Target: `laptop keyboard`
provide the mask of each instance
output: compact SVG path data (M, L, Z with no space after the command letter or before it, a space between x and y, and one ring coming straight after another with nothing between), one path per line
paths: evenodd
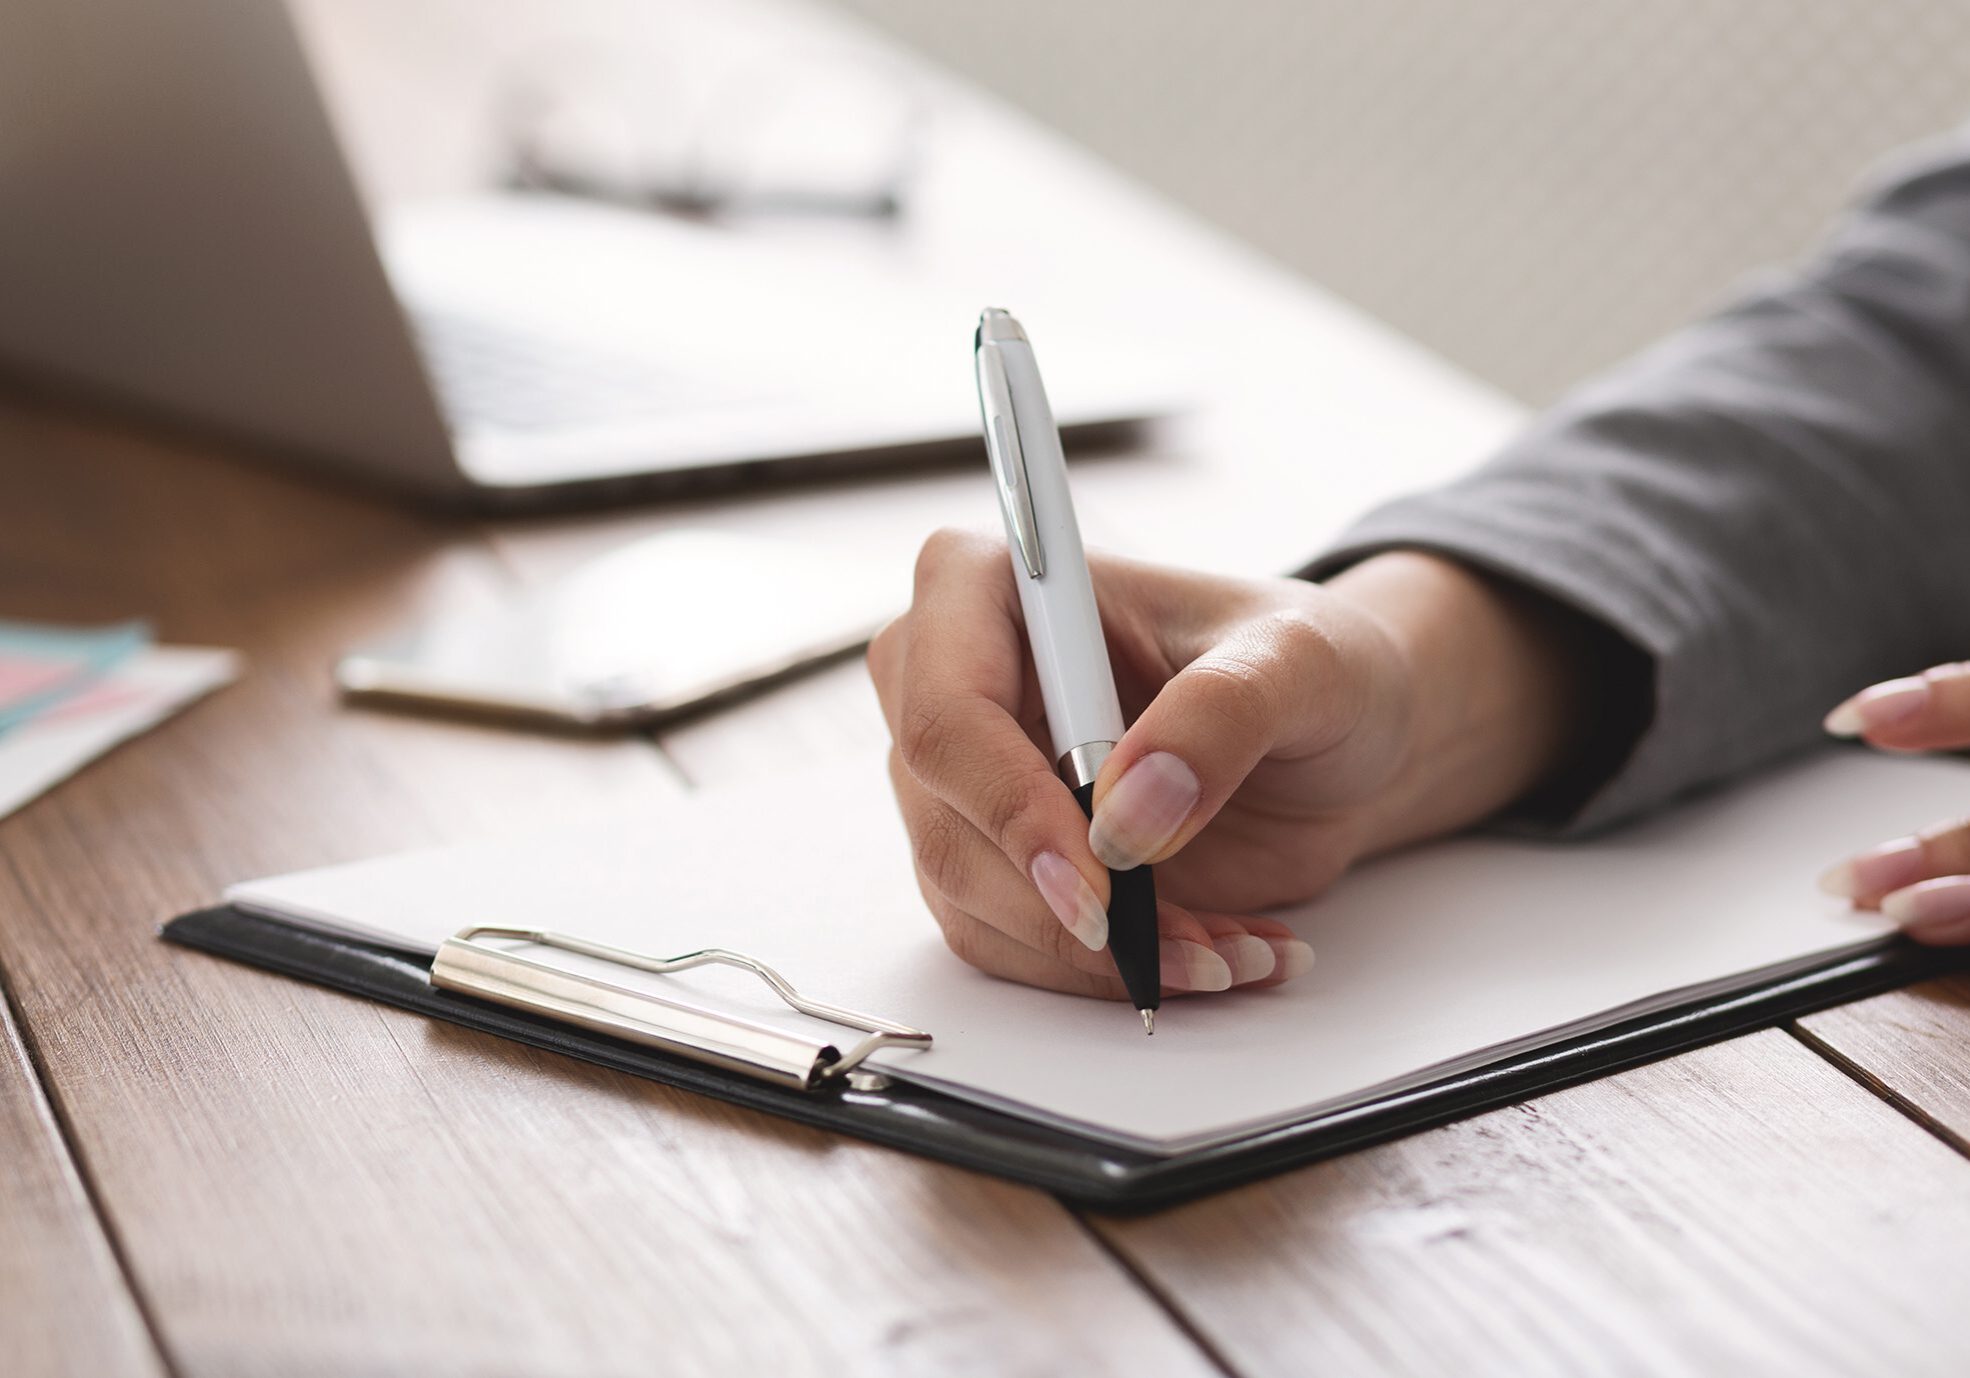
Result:
M455 430L540 432L622 424L727 399L702 380L666 372L649 361L534 336L491 320L419 308L412 312L413 329L445 412Z

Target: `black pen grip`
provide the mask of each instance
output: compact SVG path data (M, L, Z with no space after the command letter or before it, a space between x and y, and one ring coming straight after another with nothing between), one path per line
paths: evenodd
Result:
M1153 869L1146 865L1125 871L1110 870L1111 896L1108 907L1109 931L1108 949L1134 1006L1139 1010L1155 1010L1161 1005L1160 943ZM1072 791L1085 813L1092 818L1093 782Z

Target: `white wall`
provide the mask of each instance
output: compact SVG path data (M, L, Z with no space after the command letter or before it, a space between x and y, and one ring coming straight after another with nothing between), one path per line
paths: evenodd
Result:
M1970 115L1970 0L1188 0L837 0L1026 107L1109 158L1521 397L1537 402L1715 301L1741 271L1801 252L1877 153Z

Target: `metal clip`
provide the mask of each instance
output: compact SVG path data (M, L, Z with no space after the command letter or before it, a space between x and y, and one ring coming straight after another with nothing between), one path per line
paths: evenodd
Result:
M440 945L430 973L432 984L804 1091L847 1075L880 1048L891 1046L930 1047L930 1033L804 997L776 971L746 954L713 948L664 959L553 932L495 926L466 927ZM651 993L614 984L478 941L482 938L514 939L666 976L709 964L733 967L754 973L794 1010L868 1034L845 1053L833 1044L733 1016L716 1014Z
M1008 375L999 347L986 329L997 324L997 318L1012 321L1003 311L992 310L982 318L975 350L977 377L988 451L1002 507L1026 572L1033 579L1044 577L1045 565ZM998 338L1024 338L1016 322L1010 324L1011 333Z

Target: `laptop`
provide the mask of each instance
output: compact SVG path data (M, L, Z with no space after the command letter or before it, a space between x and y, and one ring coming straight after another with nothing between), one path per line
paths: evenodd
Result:
M0 370L68 385L247 441L259 453L449 504L512 507L688 489L736 479L965 454L975 448L978 422L969 369L970 329L982 302L838 253L829 257L674 218L549 195L490 195L416 207L372 225L338 145L289 13L275 0L10 0L0 8ZM1160 409L1121 349L1079 327L1042 335L1058 419L1069 428L1130 422Z

